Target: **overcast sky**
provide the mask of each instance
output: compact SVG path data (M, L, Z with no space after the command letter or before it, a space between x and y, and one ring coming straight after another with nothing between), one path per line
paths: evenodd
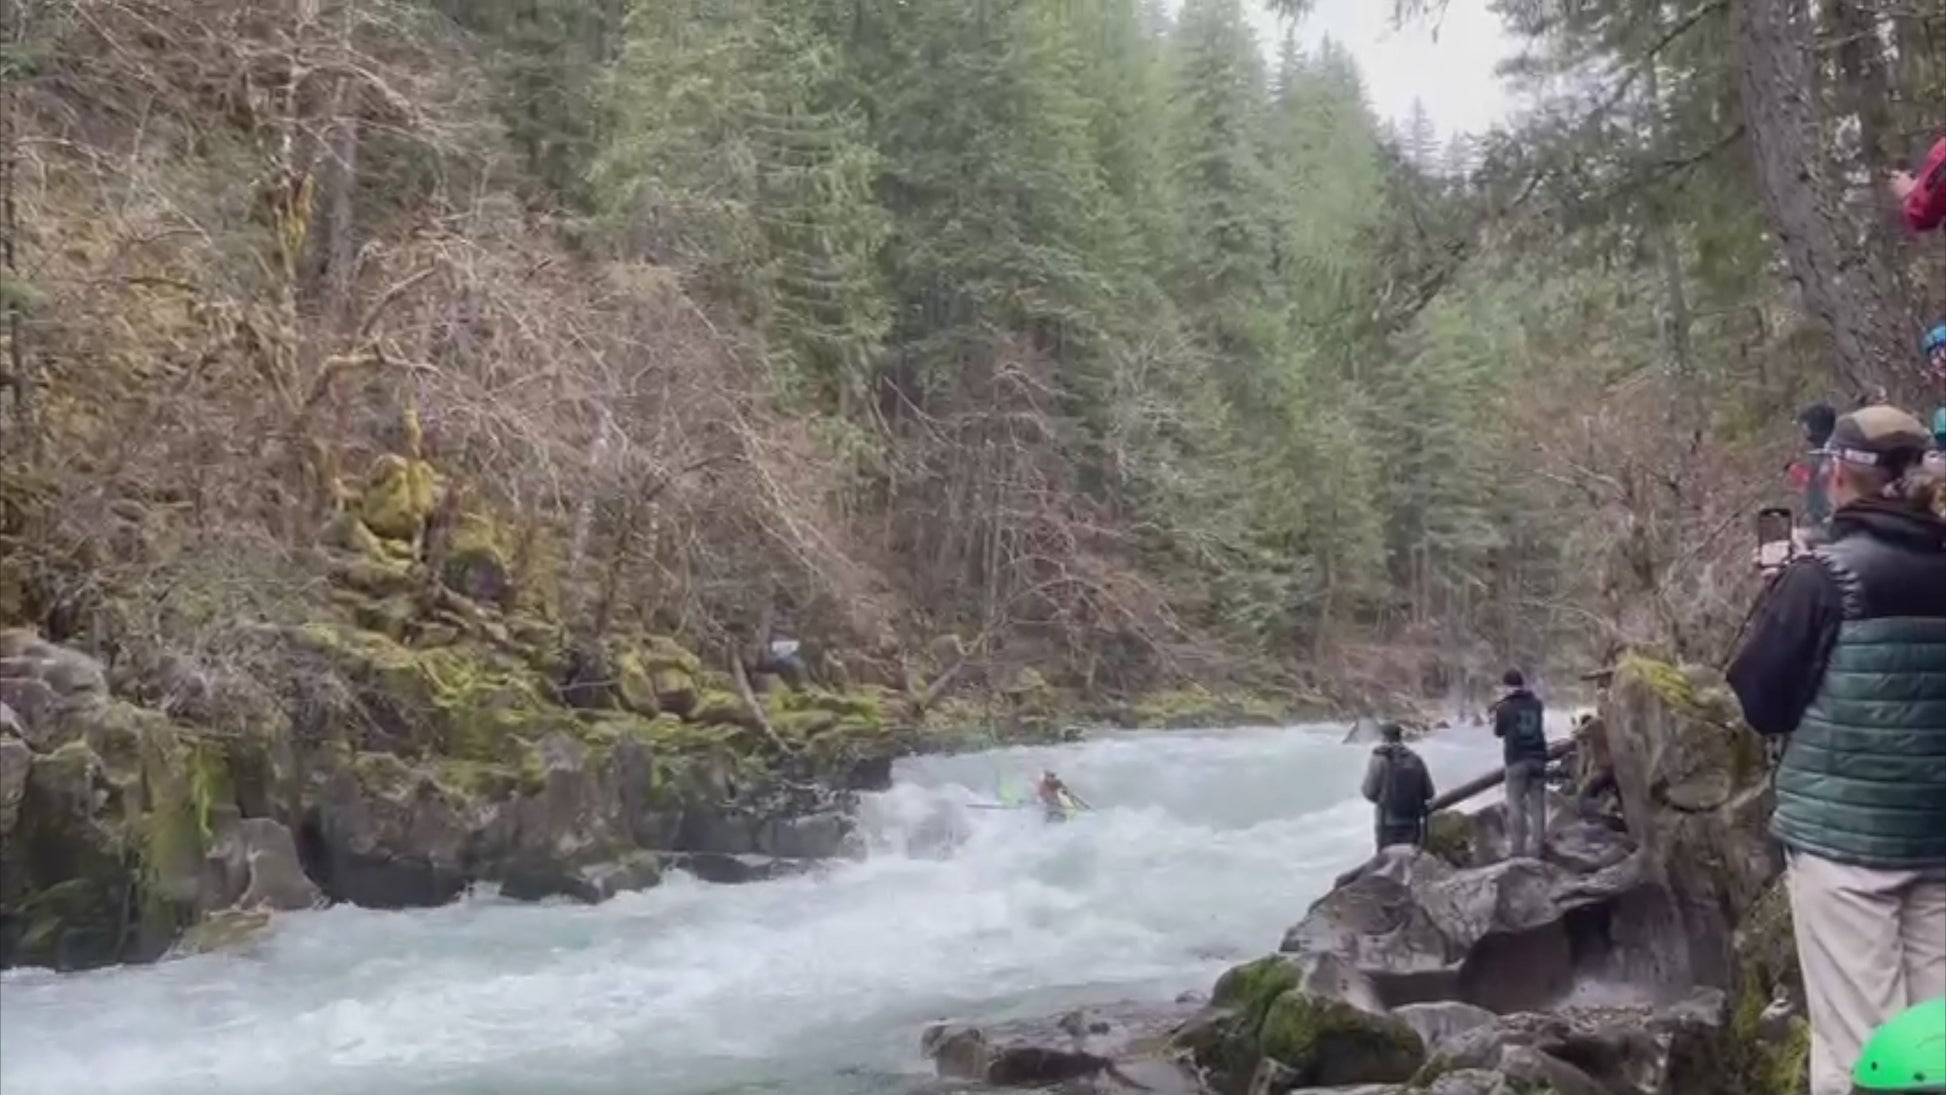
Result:
M1391 23L1391 0L1315 0L1313 12L1299 27L1299 40L1311 46L1328 36L1348 48L1358 62L1373 110L1382 118L1403 124L1415 97L1421 99L1443 137L1459 132L1482 132L1505 117L1514 105L1494 74L1496 64L1513 51L1513 42L1503 33L1500 18L1488 10L1488 0L1450 0L1442 19L1420 19L1395 30ZM1284 34L1276 19L1256 0L1253 9L1259 35L1272 58Z

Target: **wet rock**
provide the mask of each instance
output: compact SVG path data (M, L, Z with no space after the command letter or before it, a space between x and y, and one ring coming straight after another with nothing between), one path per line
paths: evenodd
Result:
M985 1025L940 1022L926 1029L921 1038L922 1052L933 1061L939 1076L1005 1087L1042 1088L1060 1085L1060 1091L1077 1093L1150 1091L1166 1095L1192 1095L1200 1090L1192 1074L1175 1062L1169 1036L1194 1010L1180 1005L1124 1005L1068 1013L1058 1017Z
M854 822L847 814L833 810L803 816L774 818L762 827L756 838L756 850L759 854L787 858L804 858L815 859L836 857L853 848Z
M1495 1014L1483 1008L1457 1001L1441 1001L1428 1003L1406 1005L1394 1010L1393 1015L1414 1029L1430 1052L1438 1052L1462 1035L1493 1024L1497 1018Z
M487 856L525 861L576 864L605 858L629 841L617 824L621 814L621 796L595 763L587 745L556 731L532 746L523 768L523 782L540 784L536 790L521 794L498 809L496 817L483 836Z
M893 786L893 774L894 756L888 755L864 758L853 764L844 782L845 789L862 792L884 792Z
M736 855L700 852L675 852L662 857L668 867L684 871L703 881L715 884L742 884L766 881L804 873L816 869L819 864L814 860L795 860L757 855Z
M659 857L650 852L635 852L615 860L571 866L556 862L518 863L510 867L501 881L500 891L503 896L517 900L535 901L558 896L568 897L586 904L598 904L619 894L651 888L661 880Z
M25 742L12 738L0 738L0 839L11 837L16 829L33 759L32 751Z
M184 958L210 953L248 950L260 944L268 935L273 923L273 915L266 909L232 909L216 913L187 929L163 957L170 959Z
M292 910L311 908L321 903L324 895L303 872L293 836L282 824L264 817L230 821L217 833L206 856L204 890L201 903L207 908Z
M329 898L375 908L423 907L444 904L458 896L468 883L467 858L470 830L479 812L478 804L390 754L362 754L327 778L306 826L314 835L318 861L312 869Z

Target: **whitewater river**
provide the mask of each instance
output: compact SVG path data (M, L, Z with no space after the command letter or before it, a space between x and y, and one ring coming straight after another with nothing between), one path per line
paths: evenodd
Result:
M1334 876L1369 854L1371 810L1356 794L1368 747L1341 744L1342 726L1210 733L1177 732L1111 737L1080 744L901 762L895 789L866 803L871 856L807 876L744 887L708 886L678 875L657 889L593 907L516 904L485 896L435 911L380 912L346 908L288 916L256 951L75 975L15 970L0 980L0 1089L7 1095L440 1093L446 1095L694 1095L735 1092L884 1095L922 1090L929 1069L916 1053L919 1031L931 1020L1045 1014L1071 1005L1204 992L1227 965L1267 952ZM1045 826L1032 811L966 809L1026 782L1050 765L1098 809L1065 825ZM1485 731L1460 729L1420 745L1442 787L1495 766L1498 750Z

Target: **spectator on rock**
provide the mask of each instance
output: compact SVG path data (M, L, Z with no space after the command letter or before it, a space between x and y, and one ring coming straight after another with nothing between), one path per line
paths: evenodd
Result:
M1373 751L1362 785L1362 795L1376 806L1375 836L1378 850L1397 844L1424 846L1429 805L1435 794L1433 783L1423 759L1403 743L1403 729L1398 722L1385 722L1380 728L1382 741Z
M1749 724L1762 735L1789 738L1775 776L1777 805L1770 827L1787 851L1789 896L1812 1029L1812 1095L1848 1095L1850 1070L1873 1029L1916 1002L1946 994L1946 524L1931 509L1941 482L1923 466L1931 432L1913 416L1891 406L1873 406L1842 416L1830 438L1826 477L1834 509L1829 542L1786 566L1769 590L1727 674Z
M1503 684L1510 690L1491 709L1495 735L1503 740L1506 807L1511 857L1540 856L1545 843L1545 813L1547 744L1542 701L1526 688L1522 672L1510 668L1503 676Z

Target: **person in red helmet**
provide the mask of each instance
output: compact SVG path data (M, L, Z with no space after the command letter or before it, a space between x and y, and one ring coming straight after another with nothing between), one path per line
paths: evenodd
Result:
M1942 138L1932 146L1920 170L1916 174L1900 170L1893 172L1890 181L1891 194L1899 201L1905 223L1914 233L1931 231L1946 223L1946 138Z

